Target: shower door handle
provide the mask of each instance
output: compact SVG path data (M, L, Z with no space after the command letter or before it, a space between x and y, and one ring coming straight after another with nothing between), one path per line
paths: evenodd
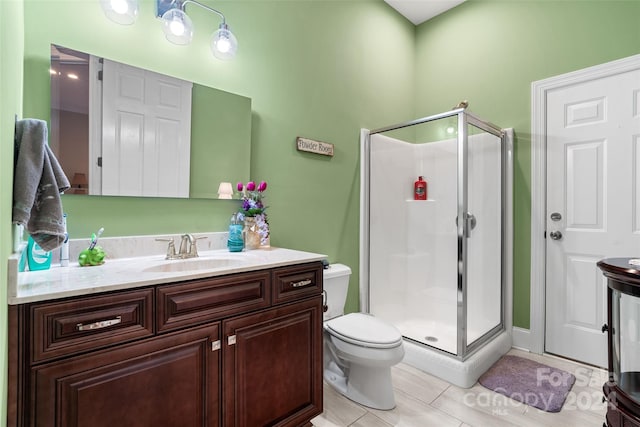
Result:
M471 213L467 212L466 215L467 226L469 230L474 230L477 224L477 222L476 217Z
M466 227L465 231L465 235L469 235L471 230L475 229L477 222L476 218L472 213L468 212L466 212L463 217L464 217ZM456 226L458 226L458 217L456 217Z

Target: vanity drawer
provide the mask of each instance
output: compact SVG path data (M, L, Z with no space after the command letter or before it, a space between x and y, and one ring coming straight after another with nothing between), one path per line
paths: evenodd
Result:
M306 297L321 294L323 287L323 271L321 262L312 263L280 268L273 270L273 304L277 304L291 301Z
M153 335L153 289L144 289L135 291L85 298L78 298L66 301L31 305L30 314L33 324L31 335L32 361L37 362L121 343Z
M169 331L210 321L270 306L271 298L269 290L270 276L268 271L263 272L245 273L197 280L162 286L157 287L157 327L159 332Z

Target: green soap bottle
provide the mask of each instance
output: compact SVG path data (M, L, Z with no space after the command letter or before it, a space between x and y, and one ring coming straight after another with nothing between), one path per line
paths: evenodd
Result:
M49 252L45 251L35 242L31 236L30 236L28 240L27 249L27 263L30 271L45 270L50 269L52 255L50 251Z

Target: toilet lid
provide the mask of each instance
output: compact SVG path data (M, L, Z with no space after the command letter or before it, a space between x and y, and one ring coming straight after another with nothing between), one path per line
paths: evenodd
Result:
M348 342L366 347L387 348L395 347L401 343L402 337L399 331L393 326L373 316L360 313L352 313L330 320L325 323L328 332Z

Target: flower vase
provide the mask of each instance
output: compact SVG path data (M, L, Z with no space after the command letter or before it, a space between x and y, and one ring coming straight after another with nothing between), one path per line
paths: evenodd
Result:
M245 249L248 250L257 249L260 247L261 239L258 226L254 217L245 217L244 222L244 227Z

